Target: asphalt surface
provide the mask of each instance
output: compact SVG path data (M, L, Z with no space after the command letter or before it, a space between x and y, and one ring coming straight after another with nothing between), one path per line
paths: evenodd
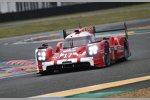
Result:
M148 75L150 75L150 46L149 42L150 38L150 33L146 34L136 35L129 36L130 45L132 54L128 61L115 64L109 67L98 69L90 70L92 69L86 70L82 69L80 70L72 71L68 71L57 73L56 73L52 75L41 76L37 74L32 74L8 78L0 79L0 97L3 98L8 97L6 98L12 97L10 98L24 97L28 97L40 95L53 92L77 88L94 85L110 82L117 81L125 79L143 76ZM4 45L1 41L0 51L1 55L0 59L2 60L17 59L30 59L34 58L34 49L42 44L35 44L15 45ZM150 81L146 82L139 86L150 86ZM56 42L52 42L54 43L48 43L52 46L55 46ZM149 24L149 22L147 21L141 24L142 25ZM2 41L7 43L7 40ZM12 41L18 41L16 40L18 39L14 40Z

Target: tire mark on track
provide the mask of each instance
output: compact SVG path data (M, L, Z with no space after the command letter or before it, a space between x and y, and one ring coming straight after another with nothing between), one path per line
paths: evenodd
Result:
M32 72L35 72L36 70L36 66L35 61L31 59L32 60L16 60L4 61L0 61L0 79L5 78L11 76L24 74Z

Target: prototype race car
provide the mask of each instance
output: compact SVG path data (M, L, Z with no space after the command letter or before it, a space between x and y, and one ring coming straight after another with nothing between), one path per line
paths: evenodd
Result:
M109 30L103 31L99 31L97 27L94 26L90 27L86 27L80 28L71 33L67 33L66 30L63 30L64 40L63 42L58 42L56 46L56 50L46 44L44 44L40 47L35 50L35 56L37 67L37 69L40 74L44 74L46 72L52 73L54 70L58 70L68 68L80 67L84 66L99 67L103 67L108 66L113 63L121 59L126 60L127 60L129 56L131 56L130 50L129 47L128 36L126 24L124 22L124 27L119 29ZM97 37L95 35L95 34L101 34ZM102 32L104 34L102 35L101 35ZM113 34L116 33L118 34Z

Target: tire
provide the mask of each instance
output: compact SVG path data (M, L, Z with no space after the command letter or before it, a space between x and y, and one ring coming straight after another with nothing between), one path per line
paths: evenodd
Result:
M47 71L43 71L43 72L38 73L42 75L47 75Z
M52 70L47 70L39 73L42 75L49 75L54 73L54 71Z
M111 61L110 56L108 43L106 43L104 50L105 54L104 58L105 66L109 66L111 63Z
M124 44L124 51L125 51L123 60L126 61L128 60L129 54L129 46L128 48L126 41Z

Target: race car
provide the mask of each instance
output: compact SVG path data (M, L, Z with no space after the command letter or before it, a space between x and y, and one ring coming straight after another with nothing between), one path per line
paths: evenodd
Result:
M73 32L69 33L68 34L66 30L63 30L63 33L64 39L62 42L58 42L56 46L56 50L55 50L50 46L47 45L49 44L44 44L40 47L35 50L35 56L37 67L38 73L43 74L48 73L46 72L51 73L57 70L69 68L79 68L84 66L97 67L104 67L114 63L120 59L127 60L130 55L131 57L131 53L129 47L128 36L127 27L125 23L124 22L124 27L119 29L115 29L102 31L98 30L99 28L94 26L84 27L80 27ZM96 34L100 34L97 37Z

